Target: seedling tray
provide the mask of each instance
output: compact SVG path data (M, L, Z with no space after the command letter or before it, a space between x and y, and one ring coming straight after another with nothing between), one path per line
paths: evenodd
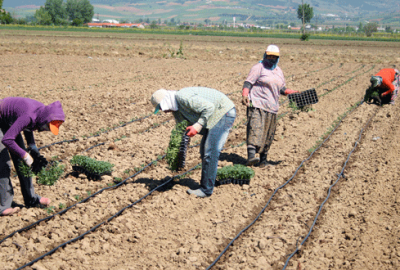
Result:
M289 100L293 102L295 102L297 107L304 107L304 106L318 103L318 97L315 89L313 88L309 89L300 93L296 93L288 95Z
M84 168L80 166L73 165L72 167L75 172L82 173L86 175L89 180L94 180L96 181L101 180L101 176L106 175L111 175L111 171L104 172L100 174L90 172Z
M249 185L250 183L250 179L222 179L215 182L215 186L218 186L226 184L232 184L245 185L243 184Z
M182 140L180 144L178 155L178 170L181 169L183 169L185 167L185 163L186 159L187 151L190 141L190 137L186 134L188 133L186 131L182 136Z

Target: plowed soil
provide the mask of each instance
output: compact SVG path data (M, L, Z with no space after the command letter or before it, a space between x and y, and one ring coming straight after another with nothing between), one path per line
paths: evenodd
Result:
M1 31L0 36L1 74L0 97L19 96L32 98L47 104L60 100L67 118L57 137L49 133L35 133L37 145L48 160L56 157L65 167L65 173L53 186L35 185L35 192L52 200L50 209L23 208L18 215L0 218L0 260L2 269L178 269L207 269L234 238L260 214L260 218L239 236L214 265L213 269L400 269L400 185L399 181L400 119L399 99L395 105L378 106L364 103L358 106L369 84L369 78L382 68L393 67L400 62L399 43L340 41L301 41L289 39L276 39L94 33L15 31ZM287 87L302 91L315 87L320 101L304 111L289 108L287 98L282 96L277 132L267 159L273 164L264 169L254 167L255 175L248 185L220 185L211 197L201 199L187 194L186 189L199 187L200 170L196 169L172 179L178 173L170 171L163 157L168 146L170 133L175 124L171 114L153 115L150 97L155 90L162 88L178 90L188 86L203 86L217 89L228 95L235 103L238 115L220 158L219 167L246 162L245 130L245 109L241 102L241 88L250 68L261 59L264 49L273 42L281 48L280 65L285 74ZM104 175L100 181L89 180L84 174L74 175L69 160L75 155L84 155L115 164L112 176ZM192 139L183 174L201 162L197 144L201 138L198 134ZM18 178L12 173L16 204L23 204ZM14 232L52 214L56 215L25 230ZM332 135L318 148L322 141L336 125ZM50 145L65 140L73 141ZM67 211L56 214L70 206Z

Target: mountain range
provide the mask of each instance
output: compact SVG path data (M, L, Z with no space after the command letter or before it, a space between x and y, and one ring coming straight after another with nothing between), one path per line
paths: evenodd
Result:
M126 20L132 21L140 19L151 21L155 20L162 21L189 22L205 23L205 21L213 23L233 23L233 19L237 23L243 23L265 25L270 25L282 23L295 25L301 23L297 16L297 7L302 4L302 0L194 0L190 1L180 0L90 0L94 7L95 17L101 20L107 19ZM344 24L353 25L370 21L376 21L382 25L400 27L400 0L308 0L303 3L308 4L314 9L314 17L312 23L337 25ZM44 0L3 0L3 9L17 17L31 15L47 1Z

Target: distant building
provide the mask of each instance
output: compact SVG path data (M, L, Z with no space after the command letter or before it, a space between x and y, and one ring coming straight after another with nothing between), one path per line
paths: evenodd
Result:
M111 19L107 19L109 20L103 20L103 23L106 23L119 24L119 21Z
M90 28L96 27L99 28L137 28L144 29L145 27L141 24L123 23L124 24L114 23L109 23L104 22L100 23L87 23L87 26Z

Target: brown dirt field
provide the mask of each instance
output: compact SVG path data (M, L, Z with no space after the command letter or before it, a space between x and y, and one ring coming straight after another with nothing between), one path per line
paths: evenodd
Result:
M1 74L0 79L1 98L12 96L30 97L47 104L60 99L67 117L57 137L47 133L35 133L38 147L75 138L79 141L45 147L40 152L48 159L57 156L66 167L66 174L53 186L34 185L36 192L51 199L54 213L61 211L60 205L76 205L65 212L2 241L6 236L49 215L47 209L23 208L17 216L0 217L0 258L2 269L17 269L60 245L64 246L25 269L204 269L211 265L232 239L260 213L276 189L280 187L259 219L237 239L212 269L283 269L286 260L308 233L330 186L337 180L307 240L289 262L287 269L400 269L399 180L400 116L399 101L393 106L361 105L349 114L330 137L292 178L302 161L309 157L310 151L337 119L362 98L372 75L382 68L399 64L399 43L340 41L317 41L301 42L297 40L279 39L144 35L93 33L14 31L1 30L0 35ZM224 185L216 187L212 197L200 199L187 195L185 190L199 186L200 170L195 170L170 182L139 202L136 202L172 175L163 159L130 178L136 171L165 154L174 122L169 114L152 115L151 93L160 88L179 89L188 86L203 86L215 88L229 95L236 105L238 117L220 158L220 166L244 163L246 158L245 137L245 109L240 103L242 85L250 69L261 57L265 48L270 43L278 44L282 54L279 64L285 73L287 87L303 91L314 87L320 97L310 112L291 111L287 102L280 107L277 132L268 159L276 164L265 169L254 168L256 174L249 185ZM85 175L73 176L69 160L78 153L115 164L112 176L103 176L100 181L88 180ZM198 148L194 147L187 153L188 170L200 162ZM113 177L127 179L123 185L104 190L86 201L81 200L113 184ZM14 175L15 203L23 203L18 180ZM140 120L108 132L102 132L134 119ZM355 146L342 176L338 178L349 154ZM183 55L175 58L181 43ZM200 141L197 136L192 139L192 145ZM361 128L365 129L357 146ZM107 220L122 210L119 216ZM84 150L102 143L88 151Z

